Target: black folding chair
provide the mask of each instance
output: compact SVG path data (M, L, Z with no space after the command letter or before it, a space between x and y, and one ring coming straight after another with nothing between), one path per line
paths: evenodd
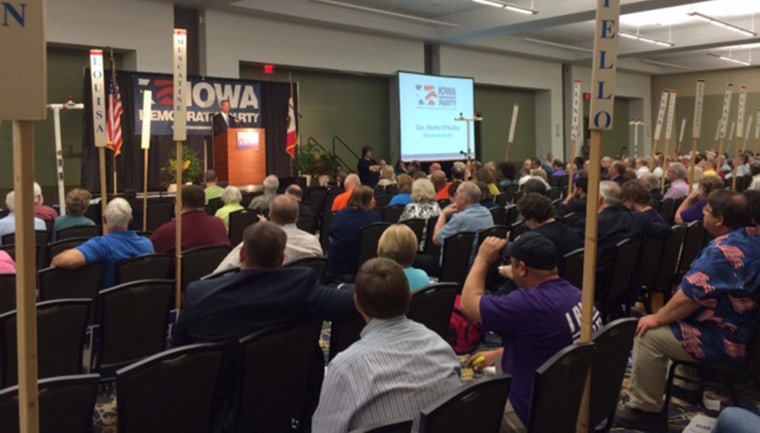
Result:
M75 226L60 230L55 233L55 239L59 241L71 238L82 238L89 239L98 236L102 234L102 226Z
M505 207L498 205L490 209L490 210L494 224L499 225L505 225L507 216L507 211Z
M446 238L443 242L443 255L440 274L439 281L444 282L454 282L460 285L464 284L469 269L471 253L476 234L472 232L461 232Z
M286 431L290 429L292 421L303 417L308 401L308 389L310 381L317 379L312 374L322 322L317 320L298 324L290 325L285 328L263 334L244 337L240 342L242 353L242 376L240 380L241 393L237 424L239 433ZM285 375L271 374L275 371L287 371ZM321 365L317 370L323 373Z
M47 255L47 246L50 235L46 230L35 230L35 243L36 251L35 255L36 259L36 267L38 270L45 267ZM8 245L15 244L15 233L13 233L2 236L2 245ZM14 253L14 261L15 259L15 251Z
M208 247L201 247L188 250L182 252L182 267L181 271L182 281L182 289L186 288L191 282L199 280L204 276L212 273L227 255L231 248L224 246L210 246Z
M320 282L325 282L326 280L327 263L328 261L326 257L307 257L288 263L283 267L308 267L314 269L317 274L318 278Z
M665 219L669 224L673 224L674 220L675 212L677 208L675 205L676 200L672 199L663 199L660 204L659 212Z
M174 262L174 256L169 254L147 254L119 261L116 265L116 280L117 284L124 284L129 282L150 279L166 279L171 277L170 273Z
M425 241L424 254L439 256L440 252L440 246L438 246L433 243L435 228L438 218L430 218L427 220L426 231L426 237Z
M62 252L76 247L86 242L91 238L87 237L69 237L67 238L57 240L59 241L52 242L47 245L47 252L45 261L44 266L48 266L54 257Z
M89 311L92 302L88 299L61 299L53 301L36 303L37 312L38 378L44 378L82 373L83 365L82 361L85 341L85 333ZM15 385L18 379L17 348L17 311L15 310L0 315L0 388Z
M377 249L380 237L383 233L391 224L386 222L377 222L361 227L359 235L360 239L360 248L358 265L357 269L366 261L377 256Z
M16 308L16 278L15 274L0 274L0 314L17 309Z
M420 433L456 433L463 432L498 433L511 384L512 376L497 376L484 379L457 390L451 395L445 397L423 409L420 416Z
M409 219L400 223L406 225L410 227L415 234L419 243L424 247L425 236L426 220L418 218Z
M174 204L170 201L165 200L157 201L149 200L147 207L147 230L152 232L162 225L170 221L174 213Z
M562 199L561 198L562 194L562 190L563 189L558 186L556 186L551 188L547 191L547 195L551 201Z
M229 237L231 245L235 246L241 243L243 239L243 234L246 228L258 222L258 213L254 211L242 210L240 211L234 212L229 215Z
M535 372L527 431L531 433L575 433L579 407L584 392L586 380L592 361L594 347L593 343L578 345L571 345L561 350L538 368Z
M93 264L70 270L59 268L48 268L38 271L39 297L39 301L46 301L58 299L65 299L74 298L91 300L92 304L89 311L90 315L89 325L95 323L97 308L97 296L100 289L101 279L104 269L104 264Z
M333 213L329 210L322 214L321 218L320 229L320 241L323 251L328 251L331 243L331 225L333 217Z
M166 333L175 287L174 280L142 280L123 284L100 291L99 313L100 337L97 341L97 350L93 350L93 369L101 371L102 375L109 377L118 368L166 349ZM139 310L139 315L134 313Z
M514 241L517 237L526 232L530 230L523 220L520 222L512 225L509 231L509 240L510 242Z
M593 340L594 344L594 350L591 367L591 388L589 426L598 426L605 420L605 426L601 431L606 432L610 430L616 411L623 380L628 362L628 358L631 351L638 320L634 318L622 318L611 322L598 331Z
M506 220L505 225L506 225L511 228L511 227L515 222L519 216L519 212L516 204L512 204L506 207Z
M214 400L217 381L227 347L222 344L197 344L165 351L121 369L117 371L116 384L118 405L117 409L118 431L123 433L167 432L206 433L213 431L213 418Z
M360 334L366 323L361 318L350 321L333 321L331 325L328 360L331 360L339 353L347 348L352 344L360 339Z
M224 204L221 198L217 197L218 198L213 198L206 204L205 209L206 213L212 216L216 214L216 213L220 208L224 206Z
M98 388L99 377L96 373L87 375L75 375L54 377L38 380L39 433L56 433L60 432L79 433L92 433L93 417ZM19 386L14 386L0 391L0 433L16 433L20 431L19 420Z
M699 255L703 247L703 240L705 231L701 222L702 221L693 221L687 225L678 270L678 277L680 278L687 273L691 267L692 263Z
M408 313L408 318L424 325L438 334L441 338L446 339L449 329L449 323L454 305L454 301L459 290L459 286L454 283L445 283L440 283L432 284L421 289L413 294Z
M673 284L677 283L679 262L686 233L686 227L681 225L676 225L671 228L672 234L670 238L665 242L662 254L662 259L656 272L657 278L654 286L656 291L663 293L665 303L670 298Z
M657 272L663 260L663 252L665 251L666 241L651 238L647 238L642 242L636 274L639 276L640 280L639 284L640 288L639 298L643 304L647 313L652 313L651 296L658 289Z
M399 221L400 217L404 210L405 206L403 205L396 205L392 206L388 206L384 208L383 213L383 221L393 224L397 223Z
M401 419L397 420L393 420L353 430L348 433L410 433L413 425L413 420L409 419Z
M641 241L637 239L624 239L616 244L612 278L609 284L607 297L603 302L603 318L606 322L619 313L620 306L622 306L622 311L626 316L630 315L630 307L635 300L638 294L638 279L636 279L632 285L632 276L636 275L638 268L638 261L641 245Z
M298 228L307 232L313 234L317 232L318 222L318 218L314 215L299 215L296 224Z
M582 290L583 284L584 248L580 248L569 252L564 255L559 267L560 276L570 282L574 286Z

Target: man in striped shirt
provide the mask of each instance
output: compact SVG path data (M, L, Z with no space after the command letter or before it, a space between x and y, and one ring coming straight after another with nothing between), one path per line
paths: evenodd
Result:
M361 339L336 356L328 366L321 393L319 405L313 418L312 431L316 433L341 433L398 418L414 418L416 423L420 410L461 386L459 378L460 366L450 345L428 328L406 318L411 296L407 280L401 267L390 259L376 258L365 263L356 274L354 299L357 309L367 323L361 334Z

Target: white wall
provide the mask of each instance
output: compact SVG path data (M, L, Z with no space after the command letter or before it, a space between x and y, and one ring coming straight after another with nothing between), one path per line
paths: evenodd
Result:
M422 72L424 68L424 42L338 30L244 15L237 15L214 10L206 10L201 45L205 44L205 75L239 78L239 65L241 61L270 63L298 67L392 75L398 70Z
M172 69L172 32L174 20L173 6L171 3L135 0L52 0L46 2L47 42L96 48L112 47L118 50L131 50L135 53L125 55L126 68L141 71L170 73Z
M651 154L651 143L653 119L651 109L652 104L651 97L651 76L617 71L617 78L615 95L632 99L629 103L629 116L633 119L643 120L644 126L639 132L639 139L638 156ZM582 80L582 92L591 92L589 85L591 81L591 68L580 66L572 66L569 79L570 86L576 80ZM571 119L572 99L572 88L570 88L566 100L566 118ZM633 129L629 127L629 139L630 147L633 148L634 142ZM569 121L565 131L569 140L570 126ZM580 153L580 146L579 142L578 153ZM628 150L633 154L633 149ZM587 128L588 124L583 126Z
M563 154L563 144L562 65L558 63L511 56L451 46L440 46L440 75L448 75L474 77L475 83L536 90L535 114L536 124L536 150L542 159L549 150L557 156Z

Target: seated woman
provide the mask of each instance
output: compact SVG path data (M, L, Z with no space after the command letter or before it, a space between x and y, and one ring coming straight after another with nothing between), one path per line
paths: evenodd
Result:
M635 228L634 232L642 234L644 238L650 238L662 240L667 239L671 236L671 229L669 225L659 212L651 206L652 199L648 187L642 182L638 180L629 180L624 183L621 188L621 198L624 204L633 214L638 226Z
M480 205L489 209L496 207L496 203L495 203L492 195L488 185L484 182L478 179L477 184L480 189L481 195Z
M222 202L225 204L214 215L222 220L228 232L229 232L229 215L231 213L245 209L241 204L242 198L242 194L238 188L233 186L227 186L222 196Z
M413 292L417 291L431 283L428 275L424 270L411 267L417 252L418 242L417 237L409 226L402 224L394 224L384 231L379 240L378 244L377 253L378 257L388 258L395 261L402 267L409 283L410 289Z
M0 250L0 274L16 274L16 265L13 259L6 251Z
M436 192L434 186L430 180L426 179L418 179L413 182L411 191L412 203L406 205L399 219L399 223L412 219L420 219L427 220L431 218L438 218L441 212L441 208L436 200ZM427 224L426 223L420 241L421 249L424 248L426 237Z
M413 179L412 177L406 174L398 175L397 182L398 192L389 202L388 206L405 206L413 201L411 196Z
M380 177L377 186L384 188L390 185L394 185L396 182L395 176L395 172L393 167L389 165L385 165L380 172Z
M330 232L332 240L328 254L328 266L327 271L330 276L340 281L351 281L357 270L360 251L360 229L364 226L381 221L380 216L372 210L373 190L365 185L355 189L349 201L347 208L335 214L333 218Z
M95 222L83 215L88 208L91 195L89 191L79 188L75 188L68 192L65 202L66 215L60 216L55 220L53 229L54 239L57 238L57 232L63 229L80 226L96 226Z
M517 184L517 181L515 180L516 174L516 167L512 163L504 161L505 162L500 162L497 166L498 171L497 176L498 178L500 173L500 178L498 182L498 186L501 192L506 191L509 186L513 184Z
M693 192L684 200L676 211L675 216L675 223L685 225L695 221L702 221L703 217L703 210L707 203L707 198L712 191L724 188L724 183L718 176L706 176L700 182L697 191Z
M495 176L491 170L487 167L483 167L478 169L476 174L477 180L485 183L492 197L498 196L500 192L499 188L495 182Z

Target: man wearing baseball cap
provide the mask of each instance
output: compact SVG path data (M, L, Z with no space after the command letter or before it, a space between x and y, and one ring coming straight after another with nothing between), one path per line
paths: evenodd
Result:
M506 252L510 259L514 280L518 289L503 296L484 296L485 280L489 267L500 259L507 240L489 236L482 244L464 285L461 301L462 311L468 319L481 323L485 329L502 335L504 348L475 354L470 361L483 357L486 361L479 363L478 368L494 364L500 356L503 373L512 375L512 384L500 432L524 432L528 417L535 370L557 352L580 337L582 296L580 290L559 277L557 266L559 259L555 246L547 237L535 232L527 232L519 237L508 246ZM594 313L594 329L602 326L599 312Z

